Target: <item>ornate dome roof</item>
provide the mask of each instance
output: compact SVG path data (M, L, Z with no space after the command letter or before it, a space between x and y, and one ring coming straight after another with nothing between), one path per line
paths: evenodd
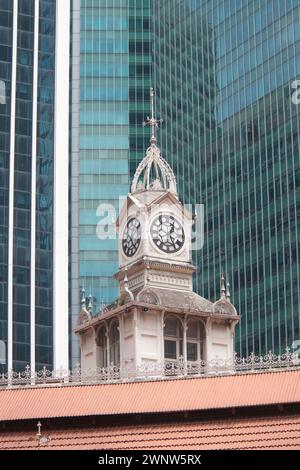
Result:
M176 179L172 169L168 163L161 156L160 149L152 142L151 145L147 150L146 155L138 167L135 173L131 188L131 192L132 194L138 191L147 190L169 191L177 195L177 188Z
M158 191L169 191L177 195L177 187L175 175L172 169L165 159L161 157L160 149L157 146L156 130L161 120L157 120L154 116L154 91L151 87L150 91L152 114L150 119L150 116L144 124L150 126L152 130L152 135L150 140L151 146L146 150L146 155L138 167L135 173L131 188L131 194L135 193L139 191L149 190Z

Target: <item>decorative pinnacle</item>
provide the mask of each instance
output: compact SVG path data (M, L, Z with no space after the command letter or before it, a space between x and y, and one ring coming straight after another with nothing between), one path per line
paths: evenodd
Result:
M85 295L86 293L85 288L82 288L82 297L81 301L82 309L86 309L86 295Z
M124 288L125 292L129 295L130 299L130 301L134 301L134 296L132 292L130 290L128 286L128 285L127 268L125 268L124 284Z
M223 273L222 272L221 279L221 297L222 299L226 298L226 293L225 282L225 278Z
M38 431L37 434L37 438L41 437L41 428L42 426L40 420L37 424Z
M91 315L93 312L93 297L91 293L91 291L89 295L88 310Z
M231 283L227 282L226 289L226 298L229 302L230 300L230 284Z
M124 287L128 287L128 282L127 269L125 269L124 283Z
M39 449L41 445L46 444L49 442L50 438L42 435L41 430L42 425L40 421L37 423L37 427L38 431L36 435L36 439L38 447Z
M156 130L163 121L162 119L156 119L154 116L155 112L154 111L154 100L155 92L153 88L150 88L150 92L151 110L151 118L148 116L146 121L142 124L145 126L148 125L151 127L152 131L151 130L152 133L150 141L151 144L155 144L157 143Z

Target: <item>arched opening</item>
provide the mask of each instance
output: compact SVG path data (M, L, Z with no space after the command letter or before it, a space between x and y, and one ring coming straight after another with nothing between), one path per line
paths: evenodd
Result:
M177 317L168 317L165 319L164 334L164 356L165 360L170 361L177 361L183 354L183 329L182 324Z
M108 366L107 361L107 341L106 328L104 324L99 330L97 336L98 356L98 367L105 368Z
M119 366L120 364L120 340L119 325L117 320L115 320L111 323L109 333L109 343L110 361L110 365Z
M204 359L204 351L205 329L203 323L197 319L192 319L187 322L186 342L186 346L187 362L194 362L199 361Z

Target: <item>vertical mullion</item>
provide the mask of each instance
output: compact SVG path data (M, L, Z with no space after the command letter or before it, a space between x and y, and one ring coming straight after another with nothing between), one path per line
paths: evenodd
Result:
M34 46L33 69L33 92L32 115L32 157L31 180L31 242L30 275L30 358L31 370L35 370L35 290L36 248L36 173L37 151L37 108L38 86L38 60L39 38L39 0L35 0L34 15Z
M10 156L9 179L9 216L8 239L8 344L8 371L12 370L13 362L13 251L14 219L14 188L15 154L15 126L16 104L16 83L17 61L17 39L18 17L18 0L14 0L13 9L13 28L12 51L12 63L11 86L11 108L10 112L11 116L10 127Z
M55 99L54 122L54 155L53 228L53 318L54 368L68 368L68 252L68 213L69 191L68 185L69 169L69 81L69 46L70 24L70 1L66 0L62 1L56 0L55 59Z

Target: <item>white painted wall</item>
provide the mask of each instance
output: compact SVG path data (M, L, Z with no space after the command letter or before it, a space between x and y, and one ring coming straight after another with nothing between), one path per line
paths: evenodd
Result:
M94 329L90 329L82 336L81 343L82 347L81 352L82 350L81 359L81 366L82 370L86 370L90 369L95 370L97 366L97 348L95 340Z
M162 352L161 348L162 340L162 336L160 316L159 312L144 312L143 310L139 312L139 320L138 339L140 343L140 349L139 347L140 354L137 359L139 363L149 363L162 362Z

